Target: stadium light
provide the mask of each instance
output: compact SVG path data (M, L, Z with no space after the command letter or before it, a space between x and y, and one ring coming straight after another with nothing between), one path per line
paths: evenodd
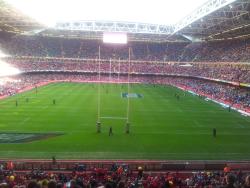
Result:
M10 55L8 55L4 53L0 50L0 58L8 57Z
M0 77L5 76L15 75L20 73L21 72L17 69L4 62L1 60L0 61Z
M4 53L0 50L0 78L2 76L6 76L18 74L21 72L19 70L15 68L10 66L10 65L6 63L2 60L1 59L2 58L10 56Z

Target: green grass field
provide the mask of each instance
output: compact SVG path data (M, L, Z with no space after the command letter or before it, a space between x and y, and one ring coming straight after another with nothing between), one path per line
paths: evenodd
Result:
M21 143L0 143L0 158L49 158L53 157L67 159L164 159L207 160L232 159L237 160L250 158L250 118L243 116L236 112L231 112L212 102L209 102L170 86L156 86L135 84L131 86L131 93L141 94L143 98L131 98L130 102L131 106L130 114L131 134L125 134L125 120L120 117L126 117L127 98L122 98L122 93L127 91L126 85L105 84L101 86L101 117L112 117L108 119L102 119L102 134L96 133L98 88L96 84L66 83L56 83L39 88L37 94L32 90L0 101L0 133L59 133L63 135ZM217 130L217 138L213 138L212 130L215 126ZM110 125L113 129L114 135L109 137L108 132ZM177 92L181 97L179 101L173 96ZM53 105L52 99L56 99L56 105ZM18 105L16 108L16 100L18 100ZM29 98L28 103L25 98Z

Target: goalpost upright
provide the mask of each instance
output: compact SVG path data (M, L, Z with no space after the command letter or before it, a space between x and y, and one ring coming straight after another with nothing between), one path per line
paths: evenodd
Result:
M112 71L112 66L111 62L112 62L110 57L109 67L110 65L109 69L110 67L109 78L109 82L111 83L112 82L111 78L113 77L111 77Z
M118 84L120 81L120 59L119 57L118 64Z
M129 46L129 52L128 56L129 54L128 65L128 73L127 88L127 116L126 120L127 118L126 125L126 131L127 135L129 133L129 129L130 123L129 124L130 112L130 99L129 95L130 91L130 75L131 69L130 71L131 65L131 56L130 58L131 54L131 49Z
M98 105L97 124L97 132L99 133L101 132L101 128L100 115L100 93L101 77L101 64L100 51L100 47L99 45L98 54L98 103L97 101Z

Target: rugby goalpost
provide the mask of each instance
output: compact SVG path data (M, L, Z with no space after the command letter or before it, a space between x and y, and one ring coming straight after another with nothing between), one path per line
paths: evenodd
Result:
M129 95L130 91L130 78L131 70L130 72L131 66L131 48L129 48L128 53L129 57L128 62L127 83L127 101L126 112L125 117L109 116L104 116L106 117L101 116L101 82L102 84L101 77L101 52L100 47L99 45L98 52L98 93L97 115L97 120L96 124L97 128L97 133L101 133L101 120L104 119L111 119L126 120L125 127L125 133L129 134L130 132L130 121L129 123L130 117L130 99ZM118 61L118 73L117 71L118 77L118 83L120 83L120 73L121 69L120 68L120 58ZM111 72L112 67L111 62L111 58L110 61L110 67L109 65L110 70L109 75L109 83L111 83L111 78L112 70Z

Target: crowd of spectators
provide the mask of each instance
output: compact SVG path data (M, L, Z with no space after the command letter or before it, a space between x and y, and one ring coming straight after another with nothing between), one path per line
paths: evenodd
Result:
M198 79L176 77L154 76L138 75L134 75L130 77L130 82L141 83L157 84L168 85L172 85L184 88L195 92L201 95L208 96L216 100L225 102L231 105L245 110L250 111L250 88L244 88L227 84L225 84ZM8 95L12 95L25 88L34 87L39 84L54 81L65 81L90 82L94 82L98 81L98 74L94 73L92 74L58 73L37 73L35 74L26 74L12 77L8 79L1 79L6 81L4 84L0 85L0 96ZM128 77L125 75L112 74L112 75L107 74L105 75L101 75L101 81L106 82L127 82Z
M186 46L183 53L181 58L178 60L182 61L186 61L213 62L249 62L250 58L249 53L250 55L250 39L247 39L243 40L235 40L219 41L215 42L199 43L192 43Z
M177 60L186 44L187 43L167 43L161 44L157 43L131 42L127 45L115 45L105 44L100 40L87 40L73 39L53 38L49 37L29 36L21 36L12 38L10 42L3 44L9 54L13 56L26 56L49 57L74 58L89 59L93 59L98 58L99 54L99 45L100 47L101 55L104 59L108 58L124 59L128 59L129 53L129 47L131 50L131 58L138 60L150 60L154 61L171 60Z
M146 74L172 74L185 75L197 77L202 77L236 82L245 83L250 83L250 64L228 63L222 63L218 64L214 63L169 63L157 62L159 63L151 62L140 62L132 61L130 64L130 73ZM72 60L45 59L21 58L23 59L9 58L5 60L11 65L22 71L63 71L71 71L94 72L99 72L99 67L98 60L84 60L80 61ZM100 66L100 72L127 73L129 70L129 64L127 61L111 60L111 64L109 60L102 60Z
M193 62L193 61L200 62L250 62L250 39L238 40L232 40L212 42L190 43L186 42L182 43L176 43L172 42L164 43L136 42L130 42L126 45L105 44L100 40L87 40L75 39L59 38L36 36L19 36L13 37L10 41L2 44L3 48L5 48L7 53L13 56L25 56L48 57L91 59L99 58L99 45L102 59L128 59L129 55L129 47L131 50L131 59L135 60L154 61L170 61Z
M224 84L219 83L215 82L207 81L197 79L177 78L179 79L174 79L168 80L170 85L173 85L182 87L186 89L191 90L201 95L207 96L216 100L219 101L228 103L230 106L234 106L239 107L245 109L249 111L250 109L250 89L246 89L235 86Z
M3 188L76 188L250 188L250 177L247 172L235 171L231 171L227 172L223 171L195 172L190 172L186 173L182 172L170 172L160 173L144 172L142 167L138 167L138 169L133 171L129 169L129 166L117 165L113 165L111 169L97 168L93 168L88 171L79 171L75 170L72 172L46 172L38 170L20 173L8 170L4 170L0 171L0 187Z

